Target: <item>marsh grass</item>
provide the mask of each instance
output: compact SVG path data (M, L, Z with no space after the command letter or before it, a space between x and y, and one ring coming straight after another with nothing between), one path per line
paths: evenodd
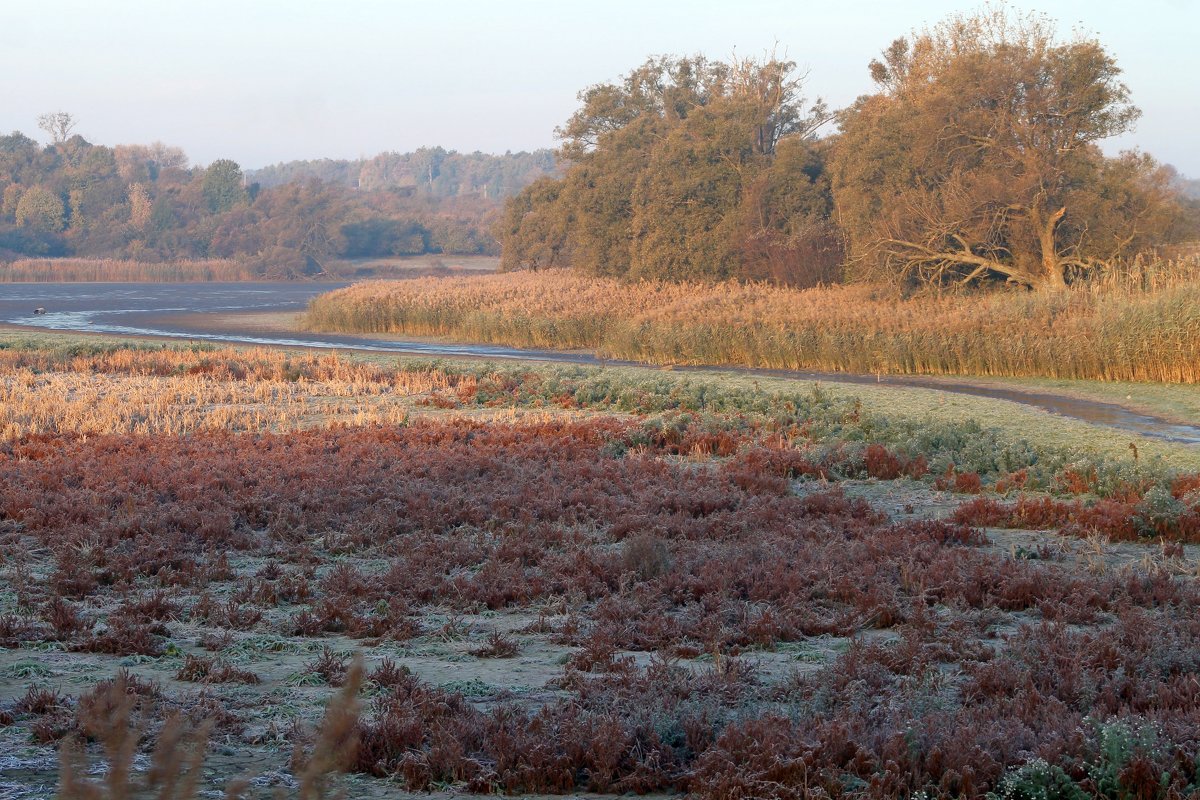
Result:
M262 275L243 263L227 259L208 259L180 260L158 263L116 259L74 258L53 258L49 259L21 259L8 264L0 264L0 283L33 282L188 282L241 281L262 279Z
M267 350L143 347L107 347L99 344L91 347L69 346L54 349L0 348L0 441L12 441L31 434L64 433L91 435L115 433L179 435L204 430L253 431L285 431L330 424L398 424L409 415L403 400L435 390L448 390L467 378L453 378L435 369L387 369L330 355L299 355Z
M758 284L675 284L587 278L563 270L357 284L312 300L303 324L314 330L445 336L459 340L537 348L589 348L604 357L668 364L712 364L867 373L1002 376L1191 383L1200 382L1200 259L1133 267L1060 294L1001 291L968 295L948 294L900 298L860 285L797 290Z
M158 283L260 281L280 280L279 276L268 276L260 270L235 259L181 259L163 262L150 262L126 259L67 257L19 259L11 263L0 262L0 283L87 282L149 282ZM500 260L492 256L453 256L431 255L365 259L332 260L326 263L322 279L407 278L419 275L445 275L478 272L494 272Z

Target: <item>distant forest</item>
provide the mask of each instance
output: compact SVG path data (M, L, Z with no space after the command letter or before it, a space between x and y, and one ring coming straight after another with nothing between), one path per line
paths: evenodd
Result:
M0 261L26 257L70 256L161 261L201 258L231 258L252 265L264 277L294 277L321 273L331 259L377 258L435 253L498 255L498 245L490 231L506 199L534 181L555 174L554 154L547 150L500 155L466 154L428 147L408 154L387 153L361 161L296 161L247 172L227 158L205 166L190 166L184 151L163 144L107 146L96 144L73 132L75 120L67 113L46 114L38 123L53 139L46 147L19 131L0 138Z
M479 153L464 154L438 147L424 147L409 153L383 153L369 159L345 160L326 159L289 161L246 172L247 179L267 189L301 180L314 179L352 189L370 191L385 190L443 198L477 195L492 199L511 197L537 178L556 175L554 151L548 149L499 155Z
M1180 190L1185 197L1194 200L1200 200L1200 179L1181 179L1178 181Z

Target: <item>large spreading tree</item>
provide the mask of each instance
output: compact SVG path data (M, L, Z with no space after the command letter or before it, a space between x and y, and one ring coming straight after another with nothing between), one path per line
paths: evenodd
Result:
M842 116L842 131L831 165L836 213L849 242L851 270L864 279L947 283L999 279L1034 288L1055 288L1103 262L1126 257L1152 244L1170 225L1176 208L1166 172L1144 155L1105 158L1096 143L1130 130L1138 115L1113 57L1094 39L1056 40L1053 23L1039 15L1015 16L998 8L970 16L956 16L912 38L896 40L870 68L879 91L861 99Z
M696 57L653 59L628 74L621 83L595 86L581 94L582 106L559 132L566 171L561 180L543 179L509 201L499 228L505 269L571 266L593 274L678 279L766 278L793 283L825 279L841 259L840 243L828 221L832 203L821 147L813 135L827 116L821 103L806 107L793 63L774 59L721 62Z

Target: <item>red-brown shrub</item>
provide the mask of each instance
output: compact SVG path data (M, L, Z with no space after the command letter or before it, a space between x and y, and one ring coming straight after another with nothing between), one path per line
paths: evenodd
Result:
M563 674L535 705L499 692L469 698L424 684L391 661L371 672L377 700L358 725L363 745L354 769L427 789L447 783L486 792L692 792L700 796L816 794L982 796L1009 770L1035 757L1077 766L1095 744L1087 717L1147 720L1171 742L1152 766L1173 786L1187 785L1173 759L1199 739L1200 692L1189 677L1200 670L1197 586L1163 568L1091 574L1045 550L1018 559L992 548L974 525L1006 525L1135 536L1132 503L1019 498L1010 503L980 497L962 506L953 521L891 520L838 490L792 492L793 478L904 473L903 459L888 451L808 451L743 443L718 464L665 456L688 442L686 429L647 447L635 421L585 420L506 425L460 422L248 436L42 438L0 446L5 508L21 526L21 536L70 573L92 575L87 619L63 598L38 599L46 625L12 615L0 618L0 642L61 636L68 646L118 653L154 652L183 608L189 625L228 628L261 626L264 607L293 632L371 637L412 635L419 610L433 606L453 620L436 633L456 642L469 637L466 616L486 607L537 607L545 614L521 638L543 636L575 648ZM821 635L844 638L828 644L832 664L804 664L789 678L757 676L746 650L775 648ZM209 693L177 702L188 714L225 713L231 731L243 723ZM345 679L346 659L326 649L308 667L328 684ZM180 675L215 681L225 664L193 655ZM77 723L52 711L33 734L50 742ZM712 664L671 664L667 653L709 657ZM205 647L226 648L233 638L206 632ZM147 708L176 702L133 690ZM1146 767L1138 762L1129 779L1142 787ZM720 440L696 437L696 452Z

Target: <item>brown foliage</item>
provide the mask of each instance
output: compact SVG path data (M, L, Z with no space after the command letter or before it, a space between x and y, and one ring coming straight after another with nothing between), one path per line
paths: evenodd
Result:
M185 662L175 675L177 680L212 684L223 683L257 684L261 681L253 672L239 669L229 664L210 658L188 654L185 658Z
M1194 581L1154 569L1090 573L1052 557L1015 559L993 549L975 525L1094 519L1153 519L1147 497L1102 503L979 498L952 521L893 521L834 488L797 496L790 482L799 476L896 475L916 466L888 449L802 452L748 431L733 437L731 456L682 459L708 432L597 417L524 423L426 422L405 427L306 431L285 436L31 437L0 447L6 518L21 523L4 537L68 562L82 560L96 580L86 600L108 609L103 629L75 603L51 596L40 607L44 622L0 617L1 635L132 652L182 615L226 628L237 615L302 603L284 622L303 636L337 632L372 639L411 624L424 605L448 612L445 639L465 639L464 615L486 607L553 608L532 630L483 642L495 656L533 634L573 648L546 702L521 706L510 696L472 698L424 683L395 662L381 662L369 673L374 698L367 714L356 709L364 668L325 648L308 667L328 685L344 684L310 757L301 750L295 769L309 787L325 785L315 777L343 768L393 778L414 790L450 783L484 793L687 791L703 796L836 793L854 785L878 797L905 797L921 790L976 798L1033 756L1068 765L1093 756L1089 719L1153 720L1168 744L1149 756L1155 772L1181 788L1194 777L1176 756L1196 740L1200 592ZM69 706L39 692L6 712L45 742L79 731L104 739L104 721L123 717L148 735L174 709L206 716L223 710L213 695L181 704L124 675ZM823 636L845 637L834 661L767 682L754 667L754 652ZM209 682L251 678L210 656L190 656L179 677ZM1130 760L1128 780L1141 786L1147 765ZM114 738L113 757L122 758L130 740ZM1192 481L1182 478L1173 488L1190 499ZM1171 508L1191 502L1157 491ZM238 571L242 555L254 557L254 568ZM710 664L676 662L705 654Z
M842 117L842 129L831 165L838 215L851 244L850 270L863 279L938 285L995 280L1036 288L1063 288L1070 279L1159 244L1183 212L1166 170L1138 153L1106 159L1096 143L1129 130L1138 116L1112 56L1096 40L1057 41L1054 23L1046 17L993 7L971 15L956 15L908 40L898 38L870 68L880 91L861 100Z
M498 631L493 631L482 646L473 649L469 651L471 655L481 658L510 658L516 656L519 651L519 644L514 640L505 636Z

